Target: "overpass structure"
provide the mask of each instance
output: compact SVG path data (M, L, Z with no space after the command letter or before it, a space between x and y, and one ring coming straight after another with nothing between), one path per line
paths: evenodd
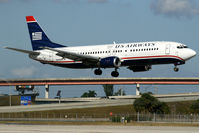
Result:
M140 95L140 84L147 85L199 85L199 78L179 78L181 77L173 78L168 78L164 77L166 78L61 78L55 79L51 78L45 79L0 79L0 86L10 86L25 85L44 86L45 86L45 98L48 98L49 90L49 86L53 85L102 85L106 84L125 85L136 85L136 95Z

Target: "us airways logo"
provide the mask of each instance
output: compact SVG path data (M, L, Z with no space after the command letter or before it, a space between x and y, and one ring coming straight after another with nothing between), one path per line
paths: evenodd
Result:
M42 32L33 32L32 34L32 38L33 42L35 40L42 40Z

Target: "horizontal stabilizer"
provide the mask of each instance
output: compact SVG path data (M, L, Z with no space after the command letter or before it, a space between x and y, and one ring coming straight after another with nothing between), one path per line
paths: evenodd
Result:
M14 50L15 51L24 53L29 54L39 55L41 53L32 51L20 49L8 47L4 47L7 49Z

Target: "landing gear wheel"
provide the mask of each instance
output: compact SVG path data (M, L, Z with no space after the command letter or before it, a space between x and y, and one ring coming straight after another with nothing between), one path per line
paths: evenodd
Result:
M120 74L116 71L112 71L111 75L114 77L118 77L119 75Z
M174 71L177 72L179 71L179 68L178 67L174 67Z
M94 75L101 75L102 74L102 70L100 69L95 69L94 73L96 74Z

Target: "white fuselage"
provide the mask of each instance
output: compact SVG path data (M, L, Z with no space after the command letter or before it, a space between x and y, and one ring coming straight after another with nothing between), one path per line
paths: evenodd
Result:
M100 45L87 46L69 47L57 48L55 49L59 49L63 51L68 51L79 54L83 55L87 55L94 56L100 59L106 57L115 56L121 59L121 66L134 66L145 65L166 64L175 64L177 65L184 64L186 60L190 59L191 58L196 55L196 52L185 45L180 43L174 42L168 42L164 41L160 42L156 41L157 42L143 42L127 43L123 43ZM70 59L59 57L61 56L56 55L57 52L45 49L46 50L39 50L37 51L41 53L39 56L35 57L30 57L41 62L47 64L57 65L62 67L77 68L88 68L97 67L97 65L95 66L84 65L81 61L75 61Z

